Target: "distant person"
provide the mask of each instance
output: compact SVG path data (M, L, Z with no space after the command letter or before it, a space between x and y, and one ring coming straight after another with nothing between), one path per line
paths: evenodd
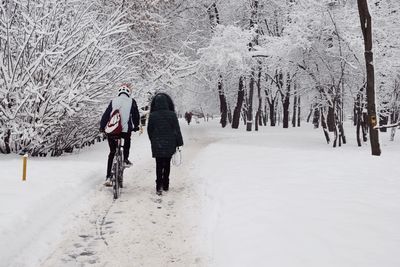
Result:
M192 112L186 112L184 116L186 121L187 121L187 122L189 126L192 119L192 114L193 116Z
M124 164L128 167L132 165L131 161L129 160L129 156L131 141L131 133L139 130L139 121L140 117L137 105L135 100L131 96L132 90L130 84L122 84L118 90L118 96L111 101L102 116L100 124L100 131L104 132L111 115L114 111L118 109L120 113L121 119L122 131L118 136L124 139L123 154L124 160ZM114 138L108 138L108 142L110 150L108 157L106 179L105 186L111 186L111 170L114 156L116 152L117 144L117 140Z
M167 191L169 190L169 183L170 165L172 156L176 151L177 147L183 146L183 141L177 116L175 110L173 102L169 95L162 93L158 93L153 98L151 102L150 111L147 128L148 135L151 142L152 155L156 160L156 193L161 196L162 190Z
M141 126L145 126L146 124L147 119L148 117L149 111L149 107L148 105L141 108L141 110L142 110L140 119L141 125Z

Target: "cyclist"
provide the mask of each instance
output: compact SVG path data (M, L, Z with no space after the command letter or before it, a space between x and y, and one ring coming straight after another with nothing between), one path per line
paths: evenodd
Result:
M131 132L134 131L135 132L139 130L139 121L140 117L137 105L135 100L131 96L132 90L130 84L124 83L119 87L118 92L118 96L111 101L102 116L100 124L100 131L104 132L106 126L109 120L112 113L117 109L119 110L121 117L122 131L120 137L124 139L123 154L124 160L124 164L128 167L132 165L129 159L129 153L131 142ZM116 152L117 144L117 140L108 137L108 142L110 150L108 157L106 180L105 186L111 186L111 170L114 156Z

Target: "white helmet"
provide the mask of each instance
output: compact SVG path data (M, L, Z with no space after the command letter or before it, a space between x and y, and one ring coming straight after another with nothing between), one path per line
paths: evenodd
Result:
M128 84L122 84L118 90L118 96L122 94L123 93L128 94L126 95L131 96L131 90Z

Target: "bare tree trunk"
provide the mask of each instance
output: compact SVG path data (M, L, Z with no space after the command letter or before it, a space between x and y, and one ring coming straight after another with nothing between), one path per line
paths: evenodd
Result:
M313 106L312 104L308 115L306 121L308 124L310 121L310 119L313 114L314 110Z
M220 76L220 80L218 82L218 89L220 104L220 111L221 117L220 121L221 125L223 128L226 126L227 122L227 104L225 95L223 89L222 76Z
M367 112L363 112L362 129L363 137L363 141L366 142L368 141L367 135L369 130L368 123L368 117Z
M253 116L253 102L254 86L255 82L254 77L254 68L251 73L250 81L249 86L248 102L247 111L247 120L246 129L247 131L251 131L252 130Z
M227 105L227 115L228 121L231 125L232 121L232 115L231 108L228 102Z
M297 110L297 96L296 92L294 93L293 106L292 122L292 127L296 127Z
M333 134L334 132L334 136L333 147L335 148L337 145L337 140L338 142L339 133L337 125L334 129ZM339 142L339 147L340 145L340 141ZM340 137L339 139L340 140Z
M257 85L257 91L258 103L258 107L255 118L255 130L258 131L258 127L262 124L261 118L262 110L262 105L261 88L261 68L260 66L258 70Z
M289 113L290 99L291 81L289 73L287 75L286 85L286 89L285 94L282 94L283 100L282 98L283 116L283 128L288 128L289 126Z
M314 128L318 128L320 123L321 115L320 113L322 112L322 108L315 108L313 114L313 122Z
M264 111L262 115L262 121L264 126L266 126L268 121L268 114L267 109L267 105L265 102L264 107Z
M300 127L301 125L300 126L301 122L301 98L299 94L298 98L297 107L298 105L297 120L297 127Z
M356 133L357 143L360 148L362 145L360 136L361 120L361 115L357 113L356 118L357 116L356 127Z
M228 111L228 107L225 94L223 89L223 85L222 81L223 79L221 74L219 75L218 88L220 107L220 111L221 117L220 121L221 125L224 129L227 123ZM220 22L219 16L219 12L217 7L216 2L213 2L209 7L207 11L209 17L211 28L211 32L214 32L216 27Z
M321 121L321 125L324 132L324 135L328 144L330 143L330 140L329 133L325 117L324 113L323 108L320 109Z
M254 79L255 71L253 66L252 68L249 87L248 101L247 110L247 121L246 128L247 132L252 130L253 118L253 97L254 91L255 77ZM258 19L257 17L259 0L253 0L251 3L251 15L249 29L253 29L257 23ZM254 50L254 46L259 44L258 43L258 29L255 29L256 34L253 39L249 44L249 51L250 51Z
M265 88L264 91L266 96L265 101L265 123L267 123L269 116L270 122L270 126L275 126L276 124L276 107L277 100L276 102L277 95L275 95L275 97L270 94L272 93L268 91L268 88ZM268 110L267 107L267 103L268 105ZM269 110L269 112L266 111Z
M345 144L347 143L346 138L344 131L343 123L341 123L338 125L339 129L339 133L341 138L341 143L342 141L344 145Z
M374 129L377 123L376 111L375 102L375 84L373 59L372 44L372 32L371 17L368 9L368 5L367 0L357 0L360 19L361 28L363 33L364 38L365 58L367 78L367 100L368 120L370 136L371 149L372 155L380 156L381 152L379 141L379 133L377 129Z
M270 126L276 126L276 100L274 99L270 100L272 101L268 101L269 107Z
M244 92L243 77L242 75L239 79L239 86L238 91L237 102L236 106L234 110L232 122L232 127L233 129L237 129L239 126L240 116L241 110L242 112L242 107L244 99Z
M354 105L354 120L356 124L356 133L357 143L360 148L362 145L361 138L360 134L361 134L362 123L363 117L363 93L364 85L359 91L357 94Z
M334 107L329 107L328 110L327 120L327 124L329 132L334 132L336 127L335 122L335 117L334 112L335 114ZM335 102L332 104L335 105Z
M246 126L247 122L247 118L248 102L248 92L247 85L248 84L244 83L244 105L242 109L241 114L243 121L244 126ZM245 83L247 80L248 79L244 79Z

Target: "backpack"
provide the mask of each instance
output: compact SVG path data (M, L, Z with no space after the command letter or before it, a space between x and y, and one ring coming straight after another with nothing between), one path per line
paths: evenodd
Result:
M105 128L105 133L111 135L117 135L121 133L122 132L122 128L121 117L120 113L118 109L116 109L111 115L109 120Z

